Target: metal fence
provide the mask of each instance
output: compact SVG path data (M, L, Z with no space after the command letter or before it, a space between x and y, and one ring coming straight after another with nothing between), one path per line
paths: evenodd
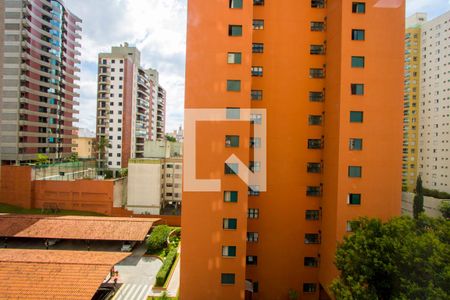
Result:
M82 160L84 161L69 162L65 162L39 165L33 166L33 180L59 180L64 181L80 179L91 179L96 178L97 174L96 161L94 160Z

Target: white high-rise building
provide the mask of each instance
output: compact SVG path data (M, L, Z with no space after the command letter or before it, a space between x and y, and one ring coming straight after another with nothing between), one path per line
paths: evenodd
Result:
M421 74L420 96L419 141L419 173L422 177L424 187L431 189L436 189L445 192L450 192L450 12L448 12L422 25Z

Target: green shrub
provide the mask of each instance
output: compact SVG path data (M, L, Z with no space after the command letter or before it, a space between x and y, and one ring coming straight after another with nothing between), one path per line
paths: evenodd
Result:
M148 249L149 253L153 253L159 251L165 247L167 243L167 239L170 232L170 228L166 225L160 225L155 227L148 238L146 242Z
M164 284L169 274L177 256L177 248L172 248L163 263L162 267L161 267L156 276L156 283L155 285L160 287L164 286Z
M424 196L433 197L439 199L450 199L450 194L445 192L443 192L436 190L432 190L424 188L423 190Z

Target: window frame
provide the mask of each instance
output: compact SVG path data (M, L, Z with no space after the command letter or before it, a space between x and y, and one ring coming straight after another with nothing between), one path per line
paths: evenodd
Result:
M365 14L366 12L366 3L364 2L352 2L352 13L357 14ZM361 6L364 9L360 10Z
M362 111L350 111L350 123L363 123L364 121L364 112Z
M243 0L229 0L229 8L232 9L242 9L243 7ZM235 5L238 4L237 6ZM239 4L240 2L240 6Z
M352 41L365 41L365 37L366 37L365 33L365 29L352 29L351 36Z
M221 284L224 285L234 285L235 283L236 277L235 273L221 273Z
M348 177L351 178L362 178L362 166L348 166Z
M351 59L351 67L354 68L365 68L365 56L352 56Z
M228 52L227 57L227 63L230 64L242 64L242 53L240 52Z
M230 24L229 23L228 30L228 36L231 37L241 37L243 34L243 27L242 25Z

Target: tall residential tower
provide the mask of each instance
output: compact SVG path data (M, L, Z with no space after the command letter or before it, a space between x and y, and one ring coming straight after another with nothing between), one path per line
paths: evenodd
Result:
M129 158L142 158L144 151L144 141L162 139L164 135L165 113L165 91L159 84L157 71L152 69L145 70L140 63L140 51L135 47L131 47L126 43L118 47L112 47L111 53L99 53L97 113L97 140L98 148L104 148L104 150L97 149L98 153L103 155L99 158L102 167L113 169L127 168Z
M404 1L294 0L220 0L216 1L190 0L188 7L188 23L185 109L189 112L195 110L206 119L195 123L196 148L195 175L197 179L220 179L220 191L184 190L183 195L182 220L183 234L181 274L181 299L287 299L290 289L299 292L302 299L326 299L330 282L338 275L333 263L337 244L350 230L349 221L360 216L378 217L385 220L400 214L402 174L402 139L404 31ZM245 178L246 168L226 161L233 153L253 172L267 171L267 190L259 190L256 186L248 187L239 176ZM194 135L191 119L187 118L185 125L185 160L190 142ZM249 109L261 109L266 113L251 113L251 122L239 120ZM255 161L254 151L267 151L267 161ZM220 109L225 111L223 119L214 120L214 112L201 109ZM267 137L256 135L257 129L267 123ZM184 161L184 189L190 176Z
M0 4L0 73L2 77L0 81L1 94L0 98L1 132L0 149L2 163L11 164L35 160L38 154L45 154L51 159L60 159L70 155L73 144L72 139L76 137L74 124L77 120L74 116L79 113L74 107L79 104L75 99L80 95L75 91L80 87L74 82L80 78L75 74L80 71L77 66L80 62L78 58L80 45L81 20L69 11L62 0L2 0Z

